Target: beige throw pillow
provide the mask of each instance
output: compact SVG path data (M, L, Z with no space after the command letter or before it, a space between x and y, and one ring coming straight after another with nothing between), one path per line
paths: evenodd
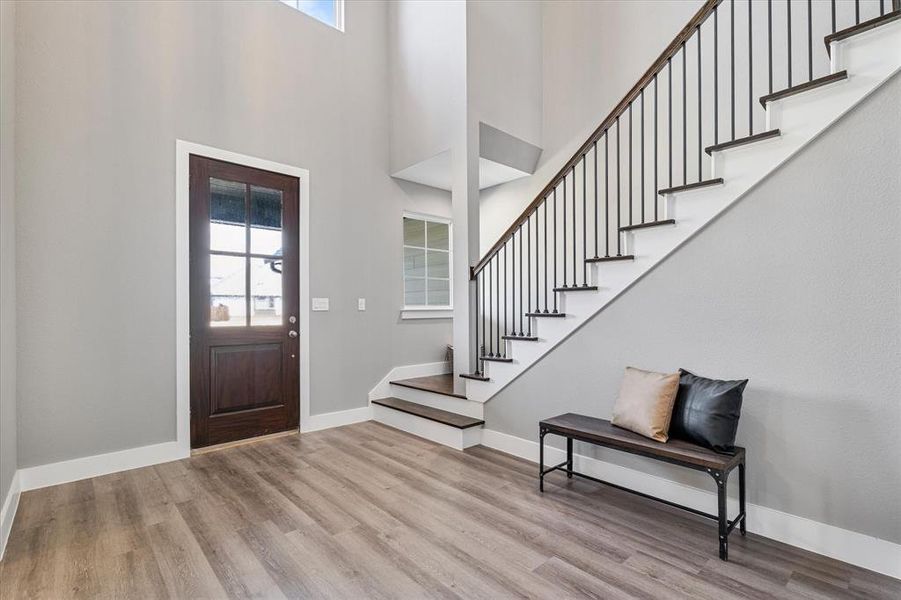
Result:
M674 403L679 387L680 373L667 374L653 372L627 367L613 411L612 423L616 425L657 441L666 442Z

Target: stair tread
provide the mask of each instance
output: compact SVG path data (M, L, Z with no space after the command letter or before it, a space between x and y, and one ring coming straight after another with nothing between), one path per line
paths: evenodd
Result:
M448 396L466 399L466 395L454 393L454 378L452 373L445 374L419 377L400 380L391 380L389 384L436 393Z
M394 397L388 397L384 398L371 400L371 403L386 407L459 429L464 429L484 424L484 420L479 419L439 409Z
M501 362L512 363L513 359L508 357L496 356L484 355L479 357L480 360L488 361L493 362Z
M461 378L479 381L491 381L488 377L481 373L475 374L477 373L464 373L459 375Z
M506 340L534 341L538 341L539 338L537 336L519 335L505 335L501 337Z
M675 224L675 219L668 219L666 220L652 221L644 223L634 225L624 226L619 228L620 231L629 231L633 230L667 225L671 225Z
M896 10L877 17L825 36L824 41L826 47L827 53L831 55L831 42L840 41L888 23L892 22L901 18L901 10Z
M723 184L724 182L723 178L715 178L663 189L658 191L659 195L669 194L686 191L717 185Z
M780 136L782 134L778 128L772 130L717 144L705 148L705 152L709 155L716 151L721 151L729 149Z
M526 314L527 317L549 317L560 318L565 317L565 313L561 312L554 313L550 312L546 313L540 312L531 312Z
M619 261L634 260L634 255L621 255L619 256L614 256L594 257L585 259L585 262L594 263Z
M556 292L568 292L591 291L597 291L599 287L595 286L563 286L561 287L555 287L554 290Z
M761 97L760 102L765 109L767 103L772 101L777 100L833 83L847 79L847 71L842 71L787 88L783 90Z

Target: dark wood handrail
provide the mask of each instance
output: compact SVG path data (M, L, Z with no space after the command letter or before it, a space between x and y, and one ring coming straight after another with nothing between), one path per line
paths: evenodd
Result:
M471 268L471 278L474 279L477 275L506 243L517 229L530 218L531 214L564 179L567 173L581 160L581 156L589 151L593 145L639 95L641 91L652 81L654 77L676 53L683 43L689 39L697 29L723 0L706 0L704 4L623 98L571 158L514 221L476 265Z

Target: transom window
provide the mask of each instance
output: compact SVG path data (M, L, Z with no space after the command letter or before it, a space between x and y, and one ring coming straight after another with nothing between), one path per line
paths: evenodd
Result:
M449 220L438 217L411 214L407 213L403 218L404 263L403 267L405 308L450 308L452 293L451 224Z
M281 2L343 32L344 26L344 0L280 0Z

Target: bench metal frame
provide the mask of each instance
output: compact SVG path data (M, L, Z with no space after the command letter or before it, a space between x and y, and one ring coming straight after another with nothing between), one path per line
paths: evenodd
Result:
M540 444L539 459L539 491L544 493L544 476L555 471L564 471L569 479L575 476L595 482L701 516L716 521L718 525L719 558L724 561L728 561L728 537L737 524L742 536L746 536L745 457L744 453L737 462L722 470L708 468L667 457L663 457L647 452L635 451L581 437L572 433L559 431L552 427L541 425L539 429ZM573 469L573 440L597 446L609 448L630 454L638 455L700 471L704 471L713 478L717 486L717 514L708 513L634 490L578 472ZM544 439L547 434L559 435L567 440L566 461L548 468L544 468ZM732 521L727 518L727 483L729 475L737 466L739 473L739 513Z

